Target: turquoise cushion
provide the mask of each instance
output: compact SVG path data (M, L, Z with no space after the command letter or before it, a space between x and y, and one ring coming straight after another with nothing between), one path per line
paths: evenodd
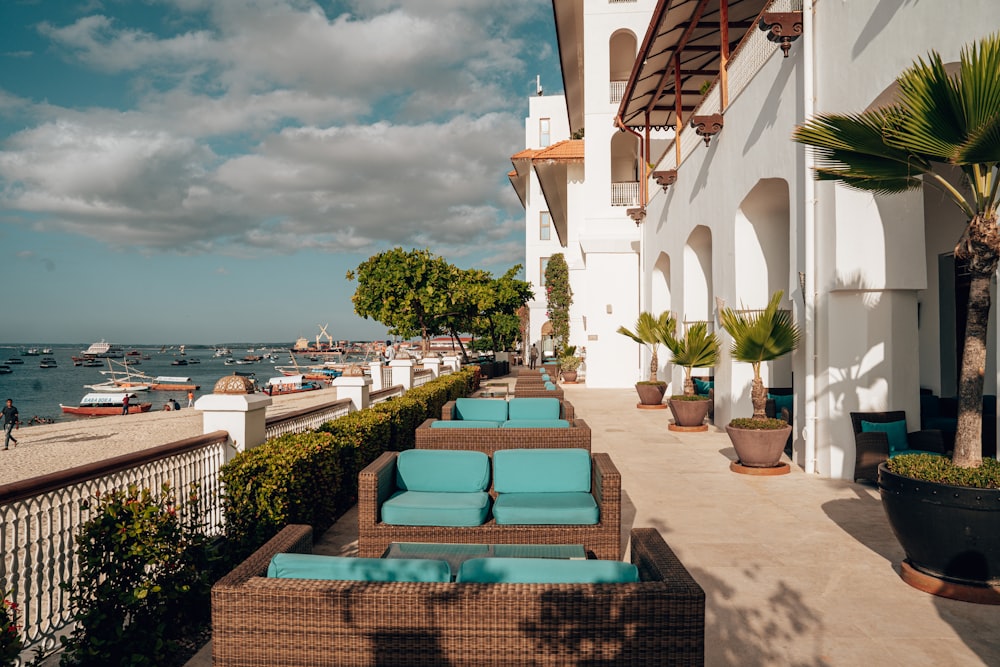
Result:
M780 417L782 409L787 409L790 413L793 411L794 397L793 395L776 395L768 393L767 397L774 400L776 415Z
M497 428L502 424L494 421L468 420L435 420L430 425L431 428Z
M457 493L406 491L399 491L384 502L381 508L382 521L387 524L398 525L429 526L474 526L481 525L485 522L489 512L489 495L485 492Z
M509 420L502 425L503 428L569 428L570 424L569 421L561 419L520 419L516 420Z
M494 502L493 513L497 525L516 525L520 524L537 525L593 525L599 522L599 509L591 493L581 492L550 493L539 492L535 493L500 493Z
M589 493L591 485L591 458L588 450L575 448L563 448L559 449L516 449L498 450L493 454L494 474L494 490L498 493L552 492L580 492Z
M862 432L882 432L887 434L888 439L889 451L894 452L905 450L908 448L907 437L907 429L905 420L883 423L870 422L861 420Z
M403 490L431 492L471 492L484 491L489 487L490 471L489 457L485 453L472 451L436 450L420 450L414 449L398 453L396 465L396 488Z
M714 388L714 381L710 381L704 380L697 378L692 378L694 385L696 393L700 395L708 395L710 389Z
M532 397L530 398L512 398L508 403L508 420L533 419L560 419L561 406L558 398Z
M455 404L452 418L462 420L495 421L499 423L507 420L507 402L503 399L475 398L457 398Z
M570 583L595 584L637 583L639 579L637 567L632 564L619 561L599 560L570 560L535 558L478 558L465 561L460 567L455 581L461 583Z
M548 381L550 380L550 376L546 373L542 373L540 376L544 381Z
M273 557L268 567L267 576L271 578L282 578L384 582L430 582L445 583L450 582L450 567L446 561L427 559L389 559L340 557L306 554L279 553Z
M556 389L556 385L554 383L550 382L545 382L545 389L549 390L553 390Z

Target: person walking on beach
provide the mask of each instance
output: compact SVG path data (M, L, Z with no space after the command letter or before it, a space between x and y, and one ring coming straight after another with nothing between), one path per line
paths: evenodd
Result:
M529 354L529 369L535 369L538 356L538 351L536 345L532 344Z
M18 440L12 436L12 430L19 429L19 414L17 409L13 404L12 399L8 398L5 406L2 411L4 421L5 441L4 450L7 450L11 441L13 441L14 446L17 447Z
M193 390L189 390L187 396L188 402L187 407L191 408L194 407L194 394Z
M122 404L122 415L127 415L129 412L129 396L127 393L123 395Z

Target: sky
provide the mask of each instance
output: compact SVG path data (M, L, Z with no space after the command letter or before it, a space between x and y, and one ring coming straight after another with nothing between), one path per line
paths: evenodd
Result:
M550 0L350 0L342 2L294 0L1 0L0 5L0 291L0 345L83 342L154 343L292 342L301 335L313 339L323 324L336 339L384 339L386 326L354 315L350 299L356 287L344 275L372 255L392 247L427 248L462 268L484 268L497 276L524 260L524 211L507 177L511 155L524 148L524 121L539 74L546 95L563 91Z

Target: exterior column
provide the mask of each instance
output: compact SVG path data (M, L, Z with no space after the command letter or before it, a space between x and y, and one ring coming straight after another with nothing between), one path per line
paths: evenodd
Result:
M422 365L424 369L428 369L432 371L434 378L438 378L441 374L442 360L438 357L430 357L422 359Z
M372 378L365 376L342 376L335 379L332 384L337 390L338 399L347 398L351 400L353 411L359 411L369 407L369 395L370 385L373 385Z
M238 453L257 447L266 440L266 408L272 404L272 398L262 394L206 394L196 400L194 408L203 412L203 433L209 433L218 430L226 430L229 434L229 445L225 451L225 462L229 461Z
M460 368L460 359L458 355L445 355L443 358L443 364L451 368L452 372L457 372Z
M379 391L384 389L382 379L382 371L383 365L381 361L369 361L369 367L372 381L370 391Z
M392 385L402 385L405 391L409 390L413 387L414 379L414 368L415 362L411 359L395 359L389 363L392 373Z

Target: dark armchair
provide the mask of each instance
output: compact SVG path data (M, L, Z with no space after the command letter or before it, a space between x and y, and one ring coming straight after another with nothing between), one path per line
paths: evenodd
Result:
M878 465L891 457L888 433L875 431L865 432L862 427L862 421L873 423L884 424L902 421L906 421L906 411L889 411L885 412L850 412L856 445L856 452L854 480L876 482ZM906 432L906 449L892 451L893 455L903 452L931 452L946 455L946 446L942 431L935 429Z

